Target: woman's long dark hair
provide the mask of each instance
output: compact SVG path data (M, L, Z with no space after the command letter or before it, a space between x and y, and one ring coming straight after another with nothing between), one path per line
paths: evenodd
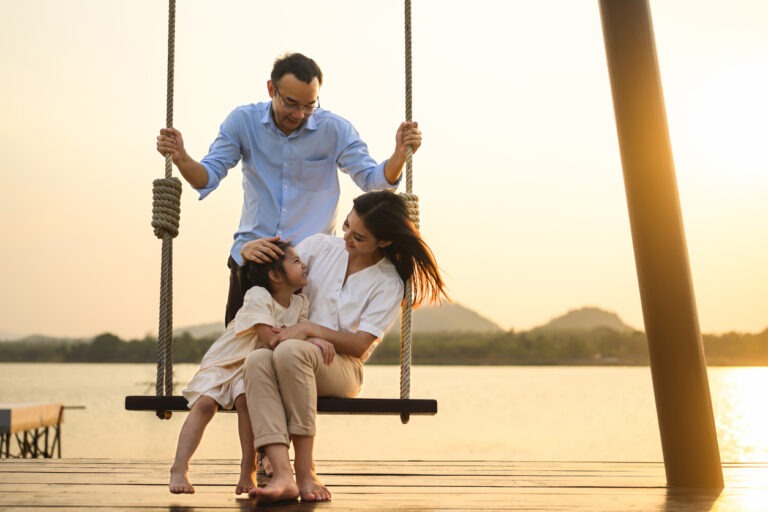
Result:
M354 210L366 227L377 240L392 242L381 249L394 265L403 281L412 280L414 293L413 302L415 306L426 300L431 303L440 301L441 296L447 296L444 290L445 285L440 274L432 251L424 241L410 218L405 200L399 195L389 191L377 191L363 194L353 200Z
M283 264L287 248L292 247L288 242L278 241L273 243L282 250L283 254L268 262L264 263L260 263L250 260L246 260L243 266L238 269L238 276L240 284L240 289L244 297L246 292L253 286L260 286L272 293L272 285L269 276L269 271L275 271L284 274Z

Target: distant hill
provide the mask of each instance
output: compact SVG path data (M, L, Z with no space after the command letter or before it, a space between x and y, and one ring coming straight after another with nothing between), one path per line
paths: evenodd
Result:
M431 306L419 308L413 311L411 328L413 333L456 332L495 332L504 331L498 325L477 313L457 303L448 303L441 306ZM399 318L393 325L388 332L399 331L401 322Z
M90 338L79 338L55 337L37 334L27 335L14 334L3 330L0 334L0 342L19 342L39 344L52 343L58 343L62 342L75 343L79 342L90 341Z
M25 335L20 334L13 332L0 330L0 341L15 341L21 339L25 337Z
M572 310L558 317L554 318L544 325L532 329L532 331L551 330L587 330L599 327L606 327L611 328L619 332L625 332L634 331L635 329L625 324L616 313L606 311L596 307L583 307L583 308Z
M467 308L455 303L448 303L441 307L437 306L423 307L413 310L412 325L412 332L417 333L448 332L492 332L503 331L498 325ZM184 333L188 333L194 338L200 338L209 336L218 337L224 330L223 322L210 323L178 328L174 330L174 335L178 336ZM393 325L388 332L399 331L400 323L399 318Z
M180 327L173 330L173 336L179 336L187 332L192 338L217 337L223 333L225 329L223 322L211 322L213 323L200 324L192 326Z
M460 332L503 332L502 328L490 320L471 310L457 303L447 303L441 307L437 306L424 307L414 310L412 321L412 332L417 333ZM608 327L620 332L634 331L635 329L627 325L614 313L595 307L585 307L572 310L530 331L547 330L591 329L597 327ZM222 322L207 323L174 328L174 337L187 333L194 338L218 337L225 330ZM46 342L59 340L59 338L37 335L30 336L0 331L0 340L7 341L23 340L33 342ZM397 332L400 328L399 317L388 332ZM77 340L70 339L67 341L86 341L85 339Z

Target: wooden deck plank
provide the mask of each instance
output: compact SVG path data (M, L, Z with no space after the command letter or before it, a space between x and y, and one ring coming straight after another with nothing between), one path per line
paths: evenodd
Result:
M276 507L280 510L306 510L316 508L331 511L362 510L533 510L556 511L589 510L698 511L710 510L763 511L768 500L768 464L728 464L724 466L727 486L723 493L714 497L699 493L681 493L670 491L665 486L663 465L659 463L475 461L318 461L320 476L335 494L332 502L314 505L297 503ZM18 459L0 461L0 509L4 511L57 510L73 511L110 510L154 511L183 510L205 511L250 510L256 505L253 500L236 497L233 492L238 473L238 462L233 460L194 461L191 473L198 492L190 496L171 495L167 490L168 461L137 461L94 459Z
M632 465L604 463L592 468L564 463L517 463L513 465L501 466L495 463L474 464L458 463L442 463L398 462L344 463L320 461L318 466L325 481L330 485L364 485L384 487L393 485L432 486L443 487L445 478L450 478L451 485L506 486L511 482L516 486L579 486L590 485L598 476L602 486L664 487L663 474L659 475L658 464ZM19 461L19 465L13 473L5 476L5 483L65 483L82 484L111 483L118 477L131 484L144 485L156 484L168 472L169 462L150 465L138 463L113 467L109 462L93 464L85 462L74 467L65 463L48 463L45 471L27 469L24 461ZM198 463L192 462L191 474L194 480L204 482L215 480L237 480L238 468L230 462L223 464Z

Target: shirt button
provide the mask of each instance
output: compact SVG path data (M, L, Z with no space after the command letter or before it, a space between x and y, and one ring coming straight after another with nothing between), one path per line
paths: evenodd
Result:
M284 208L282 211L285 213L286 211L287 213L287 209Z
M287 189L289 187L286 185L284 185L284 189Z

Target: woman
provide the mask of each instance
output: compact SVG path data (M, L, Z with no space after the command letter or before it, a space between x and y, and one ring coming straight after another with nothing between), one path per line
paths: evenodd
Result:
M306 501L327 501L332 495L316 476L313 455L317 396L354 397L359 393L363 379L362 366L396 316L404 296L404 282L412 279L415 305L423 301L436 302L444 295L444 285L432 253L409 218L406 203L400 196L388 191L367 193L357 198L343 225L344 239L325 235L315 235L299 243L296 250L309 268L308 284L303 290L309 300L309 320L282 329L270 343L274 350L257 349L247 357L245 365L246 398L254 434L255 447L265 452L271 462L274 474L266 487L252 489L249 494L264 502L301 498ZM262 261L278 256L280 252L273 244L277 238L255 240L245 245L242 254L245 259ZM293 442L295 479L290 465L289 446Z

